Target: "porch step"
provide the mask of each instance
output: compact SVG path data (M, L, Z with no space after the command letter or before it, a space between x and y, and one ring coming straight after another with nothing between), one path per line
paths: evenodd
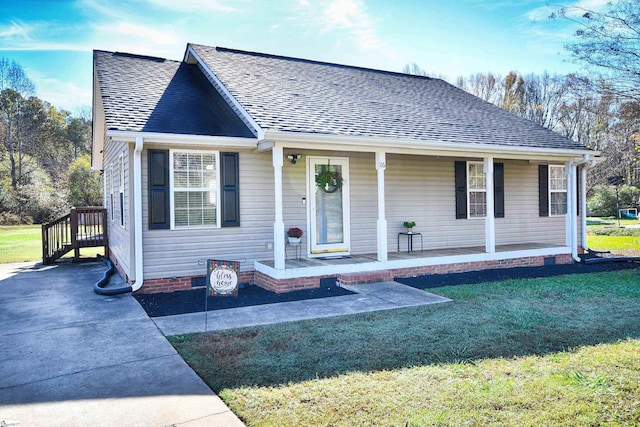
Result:
M378 270L380 271L348 273L338 274L337 279L338 285L343 286L362 284L367 284L381 282L392 282L394 278L390 270Z

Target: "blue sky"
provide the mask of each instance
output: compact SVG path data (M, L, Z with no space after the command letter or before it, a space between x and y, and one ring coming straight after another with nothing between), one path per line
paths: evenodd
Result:
M148 0L120 1L89 0L0 0L0 56L15 60L23 66L36 85L37 95L57 107L76 113L82 107L91 105L92 66L91 51L95 49L143 54L181 60L188 42L269 53L401 72L405 64L414 62L427 71L453 80L457 76L490 71L501 75L513 70L526 74L532 72L566 73L579 70L579 66L570 62L563 45L572 40L574 29L569 21L546 19L558 6L578 4L588 8L601 8L607 0L560 1L549 7L547 1L521 0L422 0Z

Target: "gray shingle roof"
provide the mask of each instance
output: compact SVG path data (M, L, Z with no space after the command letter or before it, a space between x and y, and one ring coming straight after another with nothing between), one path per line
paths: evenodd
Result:
M264 130L312 133L397 138L447 142L564 149L585 149L582 145L527 120L520 118L438 79L278 56L191 44L192 48L242 106Z
M216 91L195 65L157 58L101 51L94 51L94 62L104 107L106 128L111 130L151 132L213 136L254 137L251 132Z

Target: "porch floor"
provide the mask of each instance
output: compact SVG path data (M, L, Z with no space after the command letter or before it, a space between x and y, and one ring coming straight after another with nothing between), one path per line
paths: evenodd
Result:
M288 251L285 263L285 270L290 269L296 269L314 267L342 265L362 264L366 263L377 262L377 254L362 254L346 256L339 256L333 257L329 255L325 257L315 258L292 258L292 251ZM391 261L426 258L434 258L452 256L459 256L481 254L485 253L485 246L477 246L475 247L453 248L423 250L425 251L415 250L409 253L405 251L393 252L388 252L388 260ZM555 248L563 245L558 245L539 243L521 243L519 244L496 245L496 253L516 251ZM261 261L259 263L274 269L274 260Z

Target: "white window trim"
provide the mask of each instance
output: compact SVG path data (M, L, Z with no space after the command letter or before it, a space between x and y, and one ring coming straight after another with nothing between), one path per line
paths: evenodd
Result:
M169 192L170 214L170 230L189 230L204 229L221 228L221 208L220 204L221 200L220 163L220 152L215 150L198 150L176 149L170 150L169 163ZM174 183L174 153L191 153L198 154L215 155L216 169L216 225L179 226L175 226L174 197L175 188ZM203 192L207 190L207 188L203 188Z
M569 198L568 189L568 178L566 172L566 167L563 165L549 165L548 170L548 207L549 217L562 217L567 215L567 213L561 214L553 214L552 207L552 200L551 193L566 193L567 206L568 208L568 196ZM561 169L565 182L565 190L552 190L551 181L551 173L552 169Z
M125 158L124 153L121 153L119 157L119 193L120 215L120 227L126 228L125 201L124 193L125 179L125 166L124 161L125 163Z
M467 166L466 175L467 180L466 185L467 195L466 193L467 201L467 219L477 220L486 218L487 207L485 206L485 216L471 216L471 212L470 205L471 207L470 194L472 192L485 192L485 205L486 203L486 195L487 191L486 186L486 173L485 176L485 189L471 189L470 182L470 165L479 165L484 169L484 162L478 161L466 161Z

